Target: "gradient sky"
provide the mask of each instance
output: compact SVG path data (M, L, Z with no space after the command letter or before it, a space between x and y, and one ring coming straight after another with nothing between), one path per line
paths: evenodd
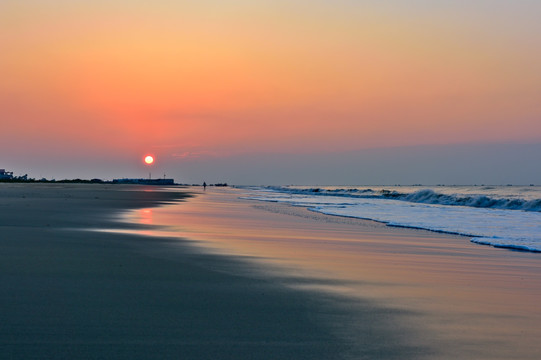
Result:
M430 173L444 179L450 169L473 175L451 181L497 183L501 180L479 176L479 166L473 163L465 172L459 165L467 159L478 158L481 165L501 157L501 150L478 157L479 146L489 149L506 149L517 156L512 183L541 183L541 175L528 160L541 142L541 2L537 0L477 0L467 1L409 0L368 1L356 0L221 1L49 0L1 0L0 5L0 167L31 176L53 178L91 178L146 177L148 172L141 159L149 152L157 157L152 172L173 177L179 182L285 183L399 183L435 181L415 174ZM425 166L390 175L383 167L372 167L370 177L365 176L368 163L389 162L405 152L421 157L436 153L448 160L446 169L436 160ZM337 167L342 156L359 160Z

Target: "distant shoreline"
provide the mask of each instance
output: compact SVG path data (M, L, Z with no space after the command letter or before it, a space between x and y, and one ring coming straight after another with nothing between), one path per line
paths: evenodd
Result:
M181 186L185 187L194 186L205 186L202 184L175 183L173 179L161 179L125 178L109 180L95 179L64 179L60 180L50 179L39 179L41 180L30 178L31 179L16 178L8 179L4 178L0 178L0 183L43 183L45 184L50 183L73 184L104 184L127 185L145 185L168 186ZM208 186L225 187L230 186L226 183L213 183L205 185ZM170 180L164 182L163 180Z

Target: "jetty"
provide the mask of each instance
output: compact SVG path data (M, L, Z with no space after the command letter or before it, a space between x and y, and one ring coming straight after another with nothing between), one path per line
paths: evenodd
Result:
M161 178L155 179L133 178L123 178L121 179L113 179L113 184L128 184L151 185L175 185L174 180L175 179Z

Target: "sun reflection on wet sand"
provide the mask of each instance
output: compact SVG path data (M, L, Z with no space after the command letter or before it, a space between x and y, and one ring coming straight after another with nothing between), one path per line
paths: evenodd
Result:
M137 216L140 218L136 221L139 223L145 225L152 225L152 209L138 209L140 210L136 210L137 214Z

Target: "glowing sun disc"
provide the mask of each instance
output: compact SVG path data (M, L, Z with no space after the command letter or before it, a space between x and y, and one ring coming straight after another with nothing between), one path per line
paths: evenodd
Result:
M148 155L144 158L144 162L149 165L153 163L154 162L154 158L150 155Z

